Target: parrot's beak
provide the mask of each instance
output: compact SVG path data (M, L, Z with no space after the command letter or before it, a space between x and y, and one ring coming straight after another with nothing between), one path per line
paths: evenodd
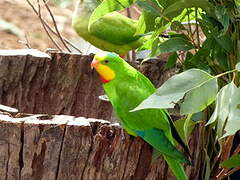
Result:
M99 61L94 58L92 62L91 63L91 69L96 68L99 63Z

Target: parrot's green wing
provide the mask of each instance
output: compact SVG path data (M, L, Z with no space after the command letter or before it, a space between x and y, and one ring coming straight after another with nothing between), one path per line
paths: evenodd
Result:
M165 110L157 109L146 109L133 112L128 112L135 108L142 100L146 98L150 95L156 90L150 81L144 76L140 73L135 73L134 78L125 76L122 77L120 82L112 82L115 84L108 83L103 86L109 98L113 105L115 111L124 127L130 134L134 133L141 137L163 155L167 162L170 168L176 176L178 180L187 180L186 175L182 166L181 163L189 163L188 159L179 151L178 151L174 145L174 142L171 131L171 126L168 118L168 114Z
M89 31L92 35L99 37L104 40L117 45L122 45L130 43L137 40L142 37L140 36L134 36L134 35L136 31L137 21L131 19L117 12L113 12L107 14L94 23L90 26Z
M104 88L112 103L117 114L122 122L123 126L135 132L139 136L140 136L146 141L159 151L163 153L171 155L175 158L182 162L188 162L185 156L176 149L173 145L174 143L171 131L172 130L169 121L167 112L165 110L157 109L149 109L141 110L134 112L128 112L137 106L142 100L146 98L150 95L156 90L151 82L144 76L140 73L137 72L134 79L132 78L123 77L121 82L116 82L118 83L113 86L117 88L112 88L111 84L107 83ZM120 96L122 98L116 98Z
M111 53L105 53L94 56L96 57L95 61L99 60L99 66L111 69L114 73L114 78L103 85L105 91L107 95L113 106L114 111L119 118L121 123L127 132L133 135L142 137L141 138L145 141L152 146L155 150L160 152L166 160L170 168L176 176L178 180L183 180L187 179L186 175L184 171L182 163L186 163L190 164L188 158L184 156L181 152L176 149L174 142L173 134L177 132L167 111L163 109L144 109L137 111L130 111L141 103L145 99L155 92L157 90L155 88L148 78L147 78L141 73L127 63L118 56ZM102 76L104 72L98 71ZM177 137L179 138L179 134Z
M152 94L156 91L156 89L150 80L147 78L141 73L137 71L135 78L137 83L132 82L131 86L126 86L126 83L121 84L121 82L117 85L121 91L117 93L119 94L117 95L122 96L121 92L128 91L132 93L125 94L124 93L124 97L128 98L131 102L137 101L135 102L140 102ZM169 128L169 125L171 130L171 134L170 138L173 136L176 141L181 145L185 152L190 158L191 156L188 148L179 135L179 134L176 129L170 116L166 110L162 109L149 109L148 112L154 114L158 117L164 117L160 121L157 117L155 121L152 120L150 121L154 127L156 127L160 129L164 129L164 127L168 126ZM137 105L134 104L135 108L138 105L140 104L136 103ZM127 80L128 82L131 80Z

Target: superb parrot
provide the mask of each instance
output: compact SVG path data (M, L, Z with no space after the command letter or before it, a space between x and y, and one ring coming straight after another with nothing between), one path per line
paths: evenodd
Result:
M115 53L103 52L95 55L91 65L97 72L100 76L100 78L103 83L103 87L123 128L131 135L140 137L154 148L155 152L161 153L172 171L179 180L183 180L187 179L185 172L181 163L190 163L189 159L175 148L174 139L181 145L188 156L191 157L188 148L181 139L176 130L167 110L161 109L145 109L137 111L131 111L141 103L145 99L156 91L156 89L149 79L130 65Z
M81 37L93 45L103 50L108 51L114 52L121 55L125 54L132 49L136 49L141 46L145 42L147 37L139 35L135 36L137 25L137 21L129 18L117 12L112 12L105 15L97 21L93 23L90 27L88 27L89 19L92 13L96 7L100 4L101 0L79 0L74 12L72 20L72 25L75 30L78 34Z

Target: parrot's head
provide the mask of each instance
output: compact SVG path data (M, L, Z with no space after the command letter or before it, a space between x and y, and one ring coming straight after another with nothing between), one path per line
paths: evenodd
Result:
M95 69L97 71L101 78L101 81L104 83L110 82L116 78L118 73L122 68L124 66L124 62L125 62L120 56L114 53L108 52L102 52L95 55L93 60L91 64L91 67Z

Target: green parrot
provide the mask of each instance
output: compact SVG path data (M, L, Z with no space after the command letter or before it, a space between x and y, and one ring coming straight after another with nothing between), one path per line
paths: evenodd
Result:
M115 53L103 52L95 55L91 65L98 73L103 84L103 87L123 128L131 135L140 137L154 148L155 153L161 153L178 180L186 180L187 177L184 171L182 163L190 164L190 160L175 148L174 138L181 145L188 156L191 157L188 147L183 142L178 134L170 117L167 111L163 109L146 109L130 112L136 107L145 99L156 91L156 89L149 79L130 65Z
M73 15L72 22L73 27L80 37L87 41L93 45L103 50L108 51L114 52L121 55L125 54L132 49L136 49L142 45L146 40L147 36L143 36L139 35L135 36L137 25L137 21L129 18L117 12L112 12L105 15L89 27L88 28L89 19L92 13L96 7L100 4L101 0L79 0L77 4Z

